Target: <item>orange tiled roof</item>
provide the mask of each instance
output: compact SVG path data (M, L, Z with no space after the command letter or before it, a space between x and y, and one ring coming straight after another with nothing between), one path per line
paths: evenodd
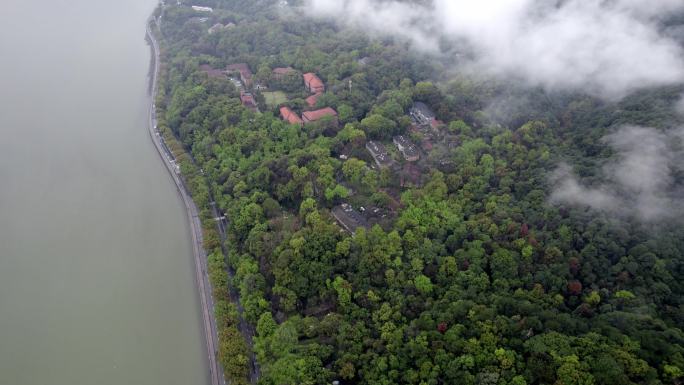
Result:
M319 96L320 98L321 93L317 93L313 95L312 95L305 99L309 107L315 107L317 103Z
M280 112L282 119L290 123L291 124L302 124L303 122L301 118L293 111L288 107L280 107Z
M325 86L321 79L315 74L313 73L307 73L303 75L304 81L308 88L313 92L323 92L325 88Z
M337 112L333 109L329 107L313 111L307 111L303 113L303 120L306 122L311 122L316 121L328 116L337 117Z

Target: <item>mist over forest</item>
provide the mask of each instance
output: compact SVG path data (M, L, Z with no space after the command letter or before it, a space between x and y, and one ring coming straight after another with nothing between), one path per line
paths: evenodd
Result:
M305 14L332 21L346 27L364 30L379 36L392 36L407 40L413 50L432 55L446 65L444 76L487 77L519 85L526 89L541 87L551 95L570 92L585 93L609 102L618 101L636 91L668 85L680 86L684 81L684 27L675 21L684 17L684 2L669 0L651 3L628 0L616 1L573 1L549 2L529 0L489 1L436 1L432 2L353 0L305 0ZM675 182L674 173L680 173L684 159L680 142L684 128L676 127L664 133L651 127L623 126L600 140L615 149L614 159L603 167L604 184L591 188L583 187L567 163L561 163L550 178L556 186L550 201L590 207L617 215L629 215L650 222L662 219L679 219L682 214L682 185ZM495 98L487 110L493 119L507 120L508 103L519 103L520 94L515 96L516 101ZM684 96L674 107L684 115Z
M649 2L629 0L608 1L592 0L587 1L575 0L554 2L534 0L488 0L475 2L467 0L438 0L424 5L420 2L360 0L307 0L305 8L310 15L334 20L343 25L364 29L376 34L402 37L411 41L413 48L441 55L457 53L470 59L453 63L458 69L504 77L520 78L533 86L541 86L548 90L579 90L598 96L615 99L641 88L677 84L684 80L684 50L681 45L681 25L669 28L662 22L684 10L684 3L676 0Z

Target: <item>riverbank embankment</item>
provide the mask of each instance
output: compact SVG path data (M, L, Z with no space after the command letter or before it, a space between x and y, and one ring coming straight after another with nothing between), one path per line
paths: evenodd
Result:
M165 144L160 133L157 129L157 124L155 100L160 66L160 54L159 45L152 31L151 23L156 23L156 19L150 19L146 28L146 37L152 49L152 70L150 74L150 104L148 128L152 140L165 166L175 183L186 210L190 225L193 249L194 263L196 270L196 281L201 302L203 325L203 330L205 335L211 382L212 385L224 385L225 382L222 369L217 359L218 348L219 344L215 318L213 312L214 307L212 296L212 290L207 271L207 256L203 246L202 228L197 207L183 181L178 166L171 152Z

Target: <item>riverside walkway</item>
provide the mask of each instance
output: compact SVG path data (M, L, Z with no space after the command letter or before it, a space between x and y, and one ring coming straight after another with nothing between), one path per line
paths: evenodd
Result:
M151 25L156 19L150 19L146 28L147 38L153 51L153 58L154 66L151 76L151 86L150 90L151 100L149 114L149 133L160 156L175 183L185 207L190 223L196 271L196 281L201 301L203 324L203 330L205 335L210 374L211 385L225 385L225 381L222 368L217 359L219 343L216 323L213 311L214 307L211 286L208 276L207 263L207 256L203 246L202 228L197 208L188 191L171 153L164 142L157 128L155 101L160 64L160 52L158 43L152 31Z

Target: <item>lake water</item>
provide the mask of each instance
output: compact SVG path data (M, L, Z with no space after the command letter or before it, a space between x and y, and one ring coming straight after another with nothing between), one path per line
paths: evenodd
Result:
M150 52L145 42L145 21L157 3L152 0L4 0L0 5L0 385L208 385L208 372L187 220L173 184L147 135L147 80Z

